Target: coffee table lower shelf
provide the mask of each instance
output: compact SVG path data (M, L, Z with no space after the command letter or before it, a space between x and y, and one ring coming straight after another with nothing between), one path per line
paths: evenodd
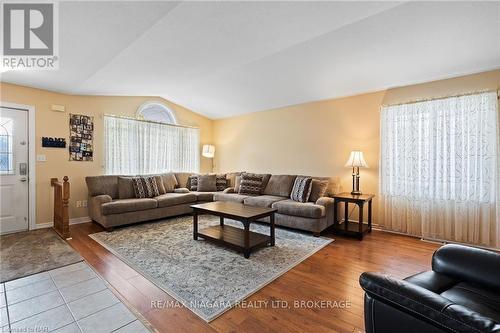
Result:
M271 237L269 236L254 232L249 232L249 247L246 249L244 242L245 233L244 229L239 228L227 225L221 226L211 226L198 231L197 236L205 239L205 240L229 247L235 250L246 254L255 249L261 247L272 245Z

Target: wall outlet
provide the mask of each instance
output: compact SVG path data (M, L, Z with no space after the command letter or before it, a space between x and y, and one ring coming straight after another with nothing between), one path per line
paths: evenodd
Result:
M81 207L81 201L76 201L76 206L77 208Z
M39 162L44 162L48 159L46 159L46 155L40 154L36 156L36 160Z
M81 207L87 207L87 200L83 200L82 202L81 200Z

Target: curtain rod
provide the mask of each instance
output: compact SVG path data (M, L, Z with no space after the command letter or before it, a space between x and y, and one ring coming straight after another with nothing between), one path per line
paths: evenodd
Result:
M109 117L123 119L131 120L148 123L163 125L168 126L185 128L198 129L200 128L198 127L185 125L171 124L154 121L149 120L141 119L125 116L108 114L103 114L104 117Z
M464 93L460 94L452 95L441 96L432 98L429 98L414 100L406 102L391 104L382 104L381 107L396 106L408 104L412 104L430 101L439 100L449 98L467 96L490 92L496 92L497 94L497 98L500 98L500 90L494 89L489 89L487 90L482 90Z

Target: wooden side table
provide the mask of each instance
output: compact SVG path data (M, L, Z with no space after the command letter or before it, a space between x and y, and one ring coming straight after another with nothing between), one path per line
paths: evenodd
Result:
M346 192L333 195L334 203L334 222L333 227L334 233L344 235L357 237L361 241L365 233L371 232L372 228L372 200L375 196L372 194L353 195ZM359 218L358 222L349 221L349 203L353 203L359 206ZM338 204L342 202L345 204L344 211L344 217L342 225L339 223L338 216ZM367 202L368 206L368 224L363 223L364 206Z

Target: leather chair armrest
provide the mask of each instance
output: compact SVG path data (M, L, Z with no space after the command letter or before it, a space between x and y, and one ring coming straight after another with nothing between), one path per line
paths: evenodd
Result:
M235 193L234 188L235 187L230 187L225 189L221 192L224 193Z
M441 329L445 332L494 332L494 329L498 328L497 324L490 319L483 316L462 306L458 305L443 297L426 289L402 280L395 279L383 274L369 273L363 273L360 277L360 285L365 291L367 295L378 301L401 311ZM383 320L391 320L391 318L386 318Z
M472 247L454 244L449 244L439 248L433 255L432 262L432 270L438 273L446 275L458 280L470 282L485 286L496 291L500 291L500 253Z

